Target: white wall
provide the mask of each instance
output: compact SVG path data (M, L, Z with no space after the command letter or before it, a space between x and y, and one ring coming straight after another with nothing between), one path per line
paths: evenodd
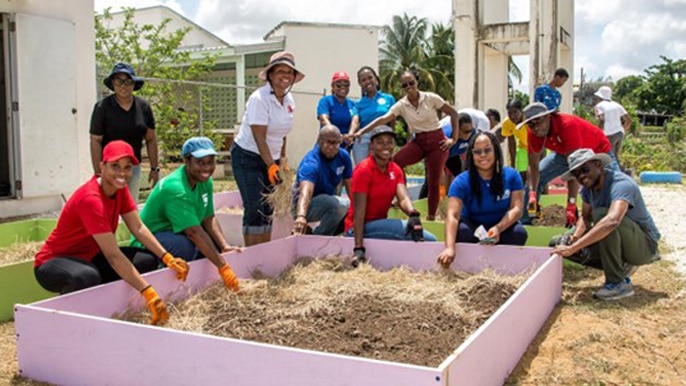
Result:
M359 68L366 65L378 69L378 27L368 26L352 26L295 23L282 25L282 31L276 31L274 35L285 35L285 50L294 53L297 67L306 75L305 79L294 87L296 106L294 129L288 137L287 150L290 165L296 167L306 152L310 150L316 141L319 125L316 115L316 107L324 89L330 94L331 76L338 71L347 71L351 78L351 98L358 99L360 95L356 74Z
M94 9L93 0L64 0L60 1L0 1L0 12L27 14L69 21L74 24L75 53L73 74L76 92L74 126L63 129L65 133L55 133L55 128L50 126L50 116L44 111L33 111L32 114L45 120L45 130L52 130L50 147L21 140L21 127L19 133L23 158L38 158L42 160L57 159L64 149L69 149L69 153L76 158L76 170L61 170L53 172L52 178L65 180L60 186L68 186L60 193L67 197L91 175L89 140L88 132L92 108L96 99L95 84L94 33ZM19 200L13 199L0 200L0 218L10 217L60 209L62 201L60 194L46 194L32 193ZM22 184L26 191L41 191L35 188L45 184L44 175L45 171L34 168L30 165L22 166ZM22 97L37 98L45 94L44 88L52 85L45 84L40 88L19 90ZM41 60L41 52L35 52L36 60Z

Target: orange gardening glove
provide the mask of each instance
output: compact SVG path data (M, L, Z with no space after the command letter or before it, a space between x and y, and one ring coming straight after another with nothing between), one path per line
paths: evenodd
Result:
M152 325L160 325L165 323L169 318L169 314L166 305L160 298L156 292L151 285L149 285L142 290L141 289L141 294L145 299L148 307L152 315L150 323Z
M167 252L162 256L163 263L169 268L173 270L177 273L176 275L177 279L181 281L185 281L187 277L189 271L189 267L186 261L180 258L173 257L171 253Z
M227 263L218 269L219 274L223 281L226 287L234 291L234 292L238 292L239 288L239 282L235 274L231 268L228 263Z
M527 210L530 217L537 217L539 212L539 206L537 200L537 195L535 191L530 191L529 193L529 197L528 201Z
M273 164L269 166L268 171L268 176L269 180L272 185L277 185L281 183L282 183L282 179L280 175L280 170L278 165L274 164Z

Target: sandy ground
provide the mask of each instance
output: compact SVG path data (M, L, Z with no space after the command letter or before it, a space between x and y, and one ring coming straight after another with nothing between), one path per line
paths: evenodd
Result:
M684 232L683 218L686 213L686 186L682 185L664 185L650 185L642 186L641 189L648 208L653 217L656 224L662 235L664 242L670 249L668 253L663 253L663 258L674 262L676 270L686 276L686 232Z

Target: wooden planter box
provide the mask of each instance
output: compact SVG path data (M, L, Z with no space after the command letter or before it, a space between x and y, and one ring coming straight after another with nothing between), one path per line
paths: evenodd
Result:
M81 385L101 384L118 385L299 385L392 385L396 386L447 385L500 385L516 365L560 299L562 274L561 258L549 256L550 249L467 245L457 244L458 256L452 268L472 272L491 268L503 274L530 272L530 276L514 295L437 367L428 367L340 355L186 332L110 319L111 314L123 311L129 306L143 307L142 298L133 288L120 281L28 305L16 305L15 323L20 374L32 379L58 384ZM231 253L223 255L240 277L247 277L252 270L258 269L268 275L278 275L300 256L352 255L353 239L337 237L299 236L287 238L248 248L242 253ZM430 270L436 267L435 257L444 246L440 243L418 243L399 241L368 240L365 245L375 267L383 271L403 265L416 270ZM190 291L200 290L218 279L215 267L205 259L190 263L191 269L186 283L178 283L173 272L166 269L146 274L147 279L166 300L178 300Z

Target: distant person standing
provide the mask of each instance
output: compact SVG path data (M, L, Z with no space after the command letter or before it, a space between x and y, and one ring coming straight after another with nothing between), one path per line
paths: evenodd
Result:
M123 140L132 146L136 158L141 160L142 141L145 140L150 166L149 182L154 186L159 178L158 152L154 117L149 103L142 98L133 95L133 91L137 91L143 87L144 81L135 75L133 68L127 63L116 63L110 74L103 82L114 93L97 102L92 113L90 131L91 160L95 174L99 175L103 148L113 140ZM133 174L128 185L132 197L136 203L139 198L141 171L140 165L134 165Z
M340 71L333 74L331 84L331 95L327 95L320 98L317 108L317 117L320 123L320 128L330 125L336 126L343 137L343 143L341 147L347 150L351 149L352 142L348 134L355 131L359 125L359 118L357 110L353 101L347 97L350 91L351 82L348 74L344 71Z
M611 99L612 93L612 89L607 86L601 86L594 95L595 105L595 115L598 120L598 126L602 128L610 143L614 154L621 169L623 170L620 160L619 154L626 131L630 128L633 121L623 106Z
M534 102L540 102L546 105L549 110L559 110L562 98L559 90L569 78L569 74L565 68L558 68L555 72L553 78L550 82L537 87L534 94Z
M380 87L380 80L374 69L368 66L362 66L357 73L358 83L361 88L361 97L355 104L358 114L360 127L364 127L370 123L375 119L386 114L395 103L395 99L392 95L381 92ZM353 145L353 157L355 164L358 164L369 156L370 138L371 134L367 133L356 140ZM352 136L357 130L352 127L348 135ZM389 126L394 128L394 122L390 122Z

